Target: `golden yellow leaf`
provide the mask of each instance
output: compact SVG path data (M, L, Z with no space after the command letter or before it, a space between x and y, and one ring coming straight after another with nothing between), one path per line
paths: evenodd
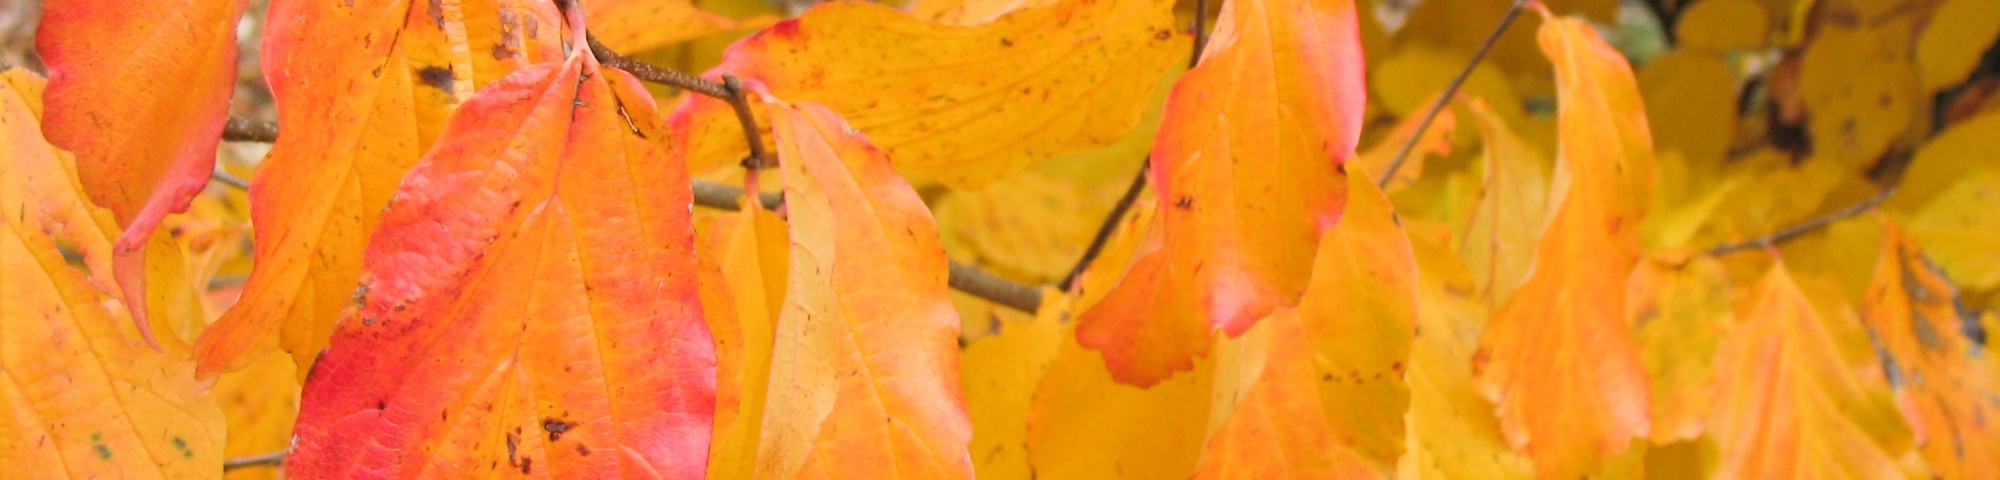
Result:
M711 331L718 344L716 429L709 457L708 473L711 478L749 478L754 471L766 403L779 312L783 309L788 268L788 229L784 221L746 198L728 229L715 233L722 241L708 243L716 258L720 288L729 304L717 305L706 295L703 300Z
M1473 389L1472 357L1489 311L1477 298L1474 283L1464 265L1444 245L1416 239L1413 243L1419 265L1419 305L1407 378L1410 397L1405 453L1399 462L1399 478L1437 480L1474 479L1478 480L1533 479L1533 465L1527 456L1514 450L1502 434L1493 404Z
M1918 124L1922 103L1929 101L1922 89L1916 65L1910 61L1908 22L1892 22L1870 28L1859 28L1828 25L1818 31L1804 53L1799 90L1808 111L1813 155L1860 168L1870 165Z
M1387 55L1373 54L1374 61L1369 72L1370 91L1379 100L1375 106L1399 117L1415 117L1421 115L1470 59L1470 51L1447 50L1427 44L1414 44L1399 48ZM1518 118L1524 115L1516 99L1520 96L1496 65L1482 62L1474 68L1473 73L1460 90L1470 96L1491 99L1509 99L1497 108L1507 118Z
M1924 243L1927 252L1954 282L1969 289L1988 290L2000 286L2000 243L2000 208L2000 169L1986 169L1973 172L1945 190L1931 203L1908 217L1910 234Z
M735 26L736 21L731 18L703 11L688 0L592 0L584 3L592 35L609 47L622 52L644 51L726 30Z
M1457 236L1463 240L1458 256L1464 262L1487 305L1495 305L1509 298L1527 278L1534 258L1533 252L1550 216L1549 193L1552 159L1540 150L1524 142L1483 99L1475 98L1467 104L1483 138L1480 166L1484 174L1479 183L1478 193L1463 234Z
M198 387L185 345L166 341L156 350L142 341L128 309L113 294L110 238L118 231L109 211L91 205L82 191L75 158L47 143L41 132L43 80L18 67L0 74L0 212L0 249L0 353L0 401L13 413L0 420L0 463L9 475L22 474L45 478L219 478L225 432L223 414ZM68 265L63 250L70 249L83 256L88 275ZM164 236L149 242L173 249Z
M1760 47L1767 42L1771 24L1768 13L1763 6L1749 0L1704 0L1685 4L1687 8L1680 13L1675 25L1676 39L1680 47L1713 52Z
M1036 390L1062 342L1071 308L1072 299L1052 289L1044 289L1041 309L1030 322L1006 323L995 336L973 342L961 352L962 382L974 428L970 448L977 477L993 479L1022 479L1035 477L1035 472L1029 463L1027 447L1028 417Z
M1058 0L916 0L910 9L911 15L946 25L972 26L990 22L1005 14L1019 10L1037 8L1055 4Z
M298 414L300 391L295 372L296 368L288 355L270 352L241 370L222 374L207 394L220 406L227 425L228 437L224 447L227 458L242 458L282 451L291 445L293 424ZM273 466L235 469L226 473L225 478L231 480L282 479L283 469Z
M1391 193L1414 184L1422 174L1427 158L1434 156L1450 156L1452 147L1451 134L1457 129L1457 119L1452 109L1447 108L1442 110L1433 118L1396 172L1396 177L1387 184L1386 189ZM1405 116L1372 146L1356 154L1356 161L1360 167L1370 172L1387 172L1388 166L1394 162L1406 143L1418 135L1416 129L1425 117L1421 115ZM1428 106L1434 98L1423 103Z
M1944 0L1932 13L1930 21L1919 35L1915 55L1925 91L1934 93L1962 82L1977 67L1982 55L2000 39L2000 2L1985 0Z
M1649 258L1641 262L1629 281L1628 318L1633 322L1635 339L1653 388L1651 441L1656 445L1695 439L1702 434L1709 414L1714 374L1712 359L1719 344L1736 321L1731 308L1734 302L1730 276L1721 262L1710 257L1698 257L1684 263L1674 263L1658 258Z
M1720 163L1729 152L1737 127L1738 82L1735 74L1721 53L1684 49L1676 49L1653 59L1638 73L1638 81L1648 106L1647 115L1658 149L1662 152L1678 150L1684 160L1709 165ZM1683 188L1679 185L1662 185L1661 188ZM1696 5L1706 5L1712 2L1703 2Z
M1041 8L1018 11L986 24L970 27L945 26L915 19L893 8L862 2L830 2L735 44L708 76L732 73L784 99L824 104L846 118L892 155L899 166L955 187L980 187L1040 160L1109 143L1122 137L1143 113L1157 79L1186 59L1186 37L1174 34L1170 2L1159 0L1071 0ZM746 150L737 118L724 102L697 96L675 113L673 122L691 139L690 168L696 171L739 160Z

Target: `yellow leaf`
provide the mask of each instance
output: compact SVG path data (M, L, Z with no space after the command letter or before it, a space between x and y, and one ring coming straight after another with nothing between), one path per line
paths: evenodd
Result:
M1502 434L1493 404L1478 394L1473 387L1472 357L1489 311L1475 296L1474 283L1463 265L1444 246L1424 241L1413 241L1420 268L1419 303L1407 379L1410 396L1406 453L1399 462L1399 479L1468 480L1533 479L1533 465L1526 456L1512 449Z
M1799 91L1807 107L1814 156L1866 168L1917 125L1922 104L1929 101L1921 89L1917 68L1909 59L1907 22L1892 22L1866 29L1827 25L1819 30L1804 54Z
M1863 318L1882 354L1903 415L1913 425L1920 451L1938 479L2000 478L2000 425L1990 419L2000 418L2000 396L1996 396L1997 376L1976 358L1982 355L1984 335L1969 339L1967 333L1979 331L1977 322L1959 301L1957 289L1919 253L1916 243L1892 222L1885 221L1887 231L1876 273L1863 304Z
M733 19L701 10L688 0L593 0L584 3L591 34L607 46L622 52L646 51L733 28L737 22Z
M1908 216L1910 234L1923 242L1929 254L1955 283L1974 290L1989 290L2000 286L2000 236L1995 233L2000 231L2000 204L2000 168L1990 168L1970 173L1942 192L1928 205Z
M788 268L788 229L784 221L746 198L731 227L718 233L722 241L707 243L719 252L702 254L716 256L721 295L706 295L703 299L711 330L717 341L717 404L715 437L709 456L708 474L712 478L749 478L754 470L768 392L778 315L783 309ZM726 305L716 305L711 296L730 302Z
M1028 417L1036 390L1062 342L1071 308L1071 299L1052 289L1043 289L1043 305L1032 321L1005 324L995 336L974 342L963 349L961 362L963 386L975 431L969 449L973 456L975 471L979 478L1004 479L1023 479L1037 476L1029 463L1027 447Z
M240 458L279 452L289 447L292 439L292 427L298 413L300 391L295 372L296 368L289 356L271 351L244 369L222 374L208 394L220 407L227 424L228 436L224 449L227 458ZM234 469L226 473L227 480L281 479L283 470L273 466Z
M1433 118L1396 172L1395 178L1388 183L1386 188L1390 193L1403 189L1416 182L1422 174L1427 158L1434 156L1442 157L1451 155L1452 141L1451 135L1457 127L1456 114L1448 108L1442 110ZM1425 118L1421 115L1411 115L1402 118L1386 135L1376 141L1374 145L1358 153L1355 161L1369 172L1386 172L1407 143L1417 135L1416 128ZM1435 98L1425 101L1426 108Z
M1653 59L1639 72L1638 81L1648 106L1647 116L1660 152L1679 151L1684 160L1706 166L1721 163L1729 152L1737 127L1738 81L1731 67L1720 53L1683 49L1676 49ZM1662 185L1662 188L1682 188L1678 185ZM1714 2L1702 2L1695 5L1707 5Z
M1456 76L1470 58L1470 51L1445 50L1426 44L1414 44L1399 48L1388 55L1373 55L1382 58L1369 72L1370 92L1379 99L1376 106L1398 117L1414 117L1422 115L1450 81ZM1491 99L1508 99L1498 107L1505 118L1518 118L1524 115L1516 99L1520 96L1495 64L1481 62L1460 90L1470 96Z
M1915 61L1919 69L1925 91L1934 93L1960 83L1977 67L1984 52L1995 44L1996 39L2000 39L2000 3L1988 0L1944 0L1932 14L1929 22L1919 36L1915 51Z
M1709 414L1715 369L1711 361L1719 343L1736 320L1731 309L1733 298L1729 274L1718 260L1707 257L1699 257L1678 265L1654 257L1641 262L1629 281L1628 318L1633 322L1635 339L1653 387L1653 424L1651 438L1655 445L1695 439L1701 435Z
M1157 79L1186 59L1186 37L1175 35L1170 2L1159 0L1071 0L1041 8L1017 11L981 26L957 27L928 23L889 7L862 2L829 2L735 44L709 76L732 73L784 99L824 104L846 118L888 152L899 166L955 187L980 187L1042 159L1112 143L1139 121ZM690 168L696 171L739 160L746 150L737 118L724 102L698 96L675 112L673 121L692 141Z
M1037 8L1055 4L1058 0L917 0L910 9L911 15L946 25L970 26L988 23L1008 13L1019 10Z
M198 386L185 347L167 343L162 350L146 346L123 303L95 286L111 286L111 232L117 231L108 211L96 208L84 198L74 158L45 141L40 128L44 82L25 70L11 69L0 75L0 212L0 250L0 352L0 370L9 381L0 384L0 400L12 414L0 421L0 462L9 473L56 478L219 478L225 432L224 416ZM62 251L69 248L84 256L89 276L69 266Z
M1682 47L1713 52L1753 48L1761 46L1767 42L1771 25L1768 13L1763 6L1749 0L1705 0L1686 4L1675 25L1676 39Z
M1466 227L1459 255L1473 276L1478 291L1489 305L1495 305L1511 297L1528 276L1537 242L1550 217L1549 192L1552 159L1540 150L1526 143L1481 99L1476 98L1467 104L1484 140L1481 156L1484 175Z
M1902 213L1911 213L1935 204L1946 203L1938 200L1948 189L1983 170L2000 171L2000 143L1992 140L2000 137L2000 109L1967 118L1949 126L1918 149L1899 185L1898 191L1885 202L1888 207ZM1932 247L1939 242L1925 240L1925 244Z

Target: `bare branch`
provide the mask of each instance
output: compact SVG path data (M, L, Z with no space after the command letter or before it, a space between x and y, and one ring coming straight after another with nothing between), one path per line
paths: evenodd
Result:
M279 133L276 123L267 122L231 116L227 119L222 134L222 140L233 142L243 142L274 143Z
M949 284L951 288L992 302L996 304L1032 314L1036 313L1042 301L1041 291L1035 287L1018 283L999 277L975 267L952 261L949 265ZM697 180L693 182L696 205L716 209L734 210L739 208L743 190L732 186ZM780 194L760 193L759 201L766 209L774 209L783 202Z
M732 74L724 74L724 87L731 95L726 99L734 111L745 136L749 148L750 156L743 160L743 167L749 170L760 170L776 166L766 153L759 135L759 131L753 114L750 109L747 94L740 80Z
M211 181L235 188L239 190L247 191L249 187L248 181L242 178L221 170L216 170L212 172Z
M1073 287L1084 271L1101 253L1117 226L1133 205L1147 183L1148 162L1142 162L1141 166L1127 190L1109 212L1097 231L1092 241L1078 261L1058 285L1058 289L1067 292Z
M224 472L241 468L265 466L274 467L282 466L285 459L289 452L289 448L274 452L247 457L235 458L225 460L222 468Z
M1754 248L1762 249L1788 241L1837 221L1853 217L1871 210L1887 199L1897 190L1897 186L1891 184L1870 198L1849 206L1779 230L1768 235L1735 243L1726 243L1707 250L1705 254L1709 256L1720 256Z
M1402 145L1394 159L1383 172L1377 173L1378 188L1385 188L1396 177L1396 173L1403 165L1415 147L1423 139L1423 134L1472 74L1479 63L1490 51L1505 31L1523 10L1529 0L1516 0L1494 28L1473 56L1436 99L1422 118L1411 137Z
M592 36L587 38L588 45L594 57L602 64L625 71L644 81L665 85L729 102L732 96L726 85L707 80L682 72L641 62L621 55L599 42Z

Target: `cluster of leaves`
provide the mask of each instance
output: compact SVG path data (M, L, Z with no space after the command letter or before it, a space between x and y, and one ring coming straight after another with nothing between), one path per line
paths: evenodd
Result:
M760 1L616 0L47 0L36 42L49 78L16 67L0 75L0 397L14 414L0 421L0 464L34 478L216 478L228 459L276 451L297 478L953 477L1024 478L1998 478L2000 466L2000 361L1983 350L2000 308L2000 8L1993 0L1717 0L1649 2L1675 41L1634 65L1591 23L1617 21L1615 0L1548 0L1506 30L1521 4L1432 0L1389 16L1372 0L1221 0L1211 9L1164 0L921 0L901 8L847 1L792 12ZM246 12L262 12L261 67L283 128L244 192L209 184L221 141L269 136L227 112L235 89L238 26ZM1006 298L962 279L973 274L1055 286ZM699 189L742 183L740 208L693 209ZM676 78L655 65L708 72Z

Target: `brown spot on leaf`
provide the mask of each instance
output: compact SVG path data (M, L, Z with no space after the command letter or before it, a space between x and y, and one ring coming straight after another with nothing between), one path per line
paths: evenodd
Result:
M448 96L453 95L453 87L456 81L453 71L449 68L441 68L437 66L424 66L418 73L420 80L424 83L438 89Z
M549 441L553 442L558 441L568 431L576 427L576 424L553 418L546 418L542 425L545 430L549 432Z

